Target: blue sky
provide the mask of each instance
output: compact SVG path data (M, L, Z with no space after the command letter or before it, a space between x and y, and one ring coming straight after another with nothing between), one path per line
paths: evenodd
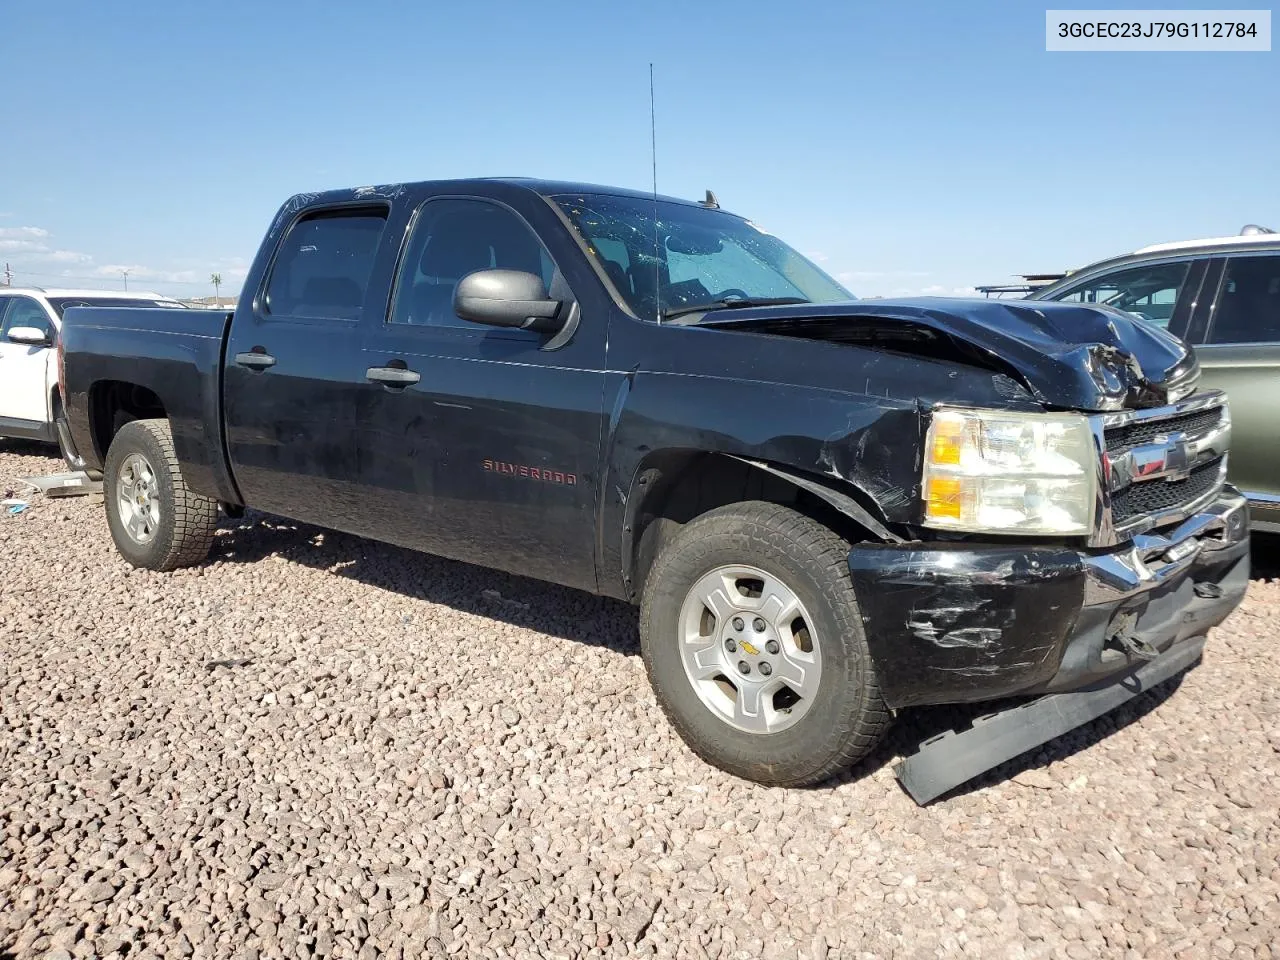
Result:
M206 277L218 269L234 292L274 209L299 190L457 176L525 174L646 188L650 184L648 62L656 63L659 188L665 193L696 198L711 186L726 208L747 215L813 257L860 295L950 292L1024 272L1072 267L1148 243L1237 232L1248 221L1280 227L1280 54L1045 53L1043 4L802 2L486 3L297 2L193 4L138 0L125 4L10 0L4 11L4 145L0 152L0 253L21 283L121 286L120 267L131 268L130 284L193 297L213 293Z

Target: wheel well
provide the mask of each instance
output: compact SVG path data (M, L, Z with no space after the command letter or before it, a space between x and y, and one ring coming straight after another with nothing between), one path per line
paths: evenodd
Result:
M134 420L166 417L166 411L160 398L150 389L132 383L117 381L98 381L91 389L89 399L89 412L93 443L100 462L105 462L106 454L115 435L124 424Z
M819 522L851 542L879 540L870 530L820 497L782 477L731 456L689 451L662 453L648 459L638 475L631 494L643 498L632 514L628 566L624 574L627 589L633 598L640 593L651 566L664 545L690 520L719 507L746 501L765 501L787 506Z

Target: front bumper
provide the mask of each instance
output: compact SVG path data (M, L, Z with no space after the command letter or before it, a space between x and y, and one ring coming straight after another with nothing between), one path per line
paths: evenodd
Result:
M1104 551L1052 546L978 545L969 542L855 546L849 555L849 567L864 619L868 643L886 702L892 707L967 702L1086 689L1103 684L1160 654L1222 622L1244 596L1249 576L1248 512L1245 498L1228 486L1219 498L1168 532L1139 535L1122 547Z

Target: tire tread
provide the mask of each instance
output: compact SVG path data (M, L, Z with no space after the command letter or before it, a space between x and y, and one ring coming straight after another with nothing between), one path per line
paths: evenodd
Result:
M216 500L193 492L188 487L182 475L174 447L170 423L164 419L131 420L122 430L134 427L145 432L159 450L161 462L153 464L154 469L165 471L172 494L172 520L167 531L165 549L137 564L148 569L164 572L199 564L207 558L212 547L218 520L218 505Z
M721 757L712 756L698 733L672 707L655 682L652 658L645 656L646 669L665 715L683 738L700 757L751 779L775 785L804 786L819 783L846 769L873 749L893 719L883 700L871 658L865 649L861 620L847 567L849 543L820 523L785 506L765 501L749 501L718 508L690 521L680 533L666 544L651 568L641 601L642 634L648 635L654 600L667 567L679 553L695 550L712 536L740 538L745 552L754 541L764 540L813 569L815 586L823 593L840 634L837 642L862 643L862 656L845 658L850 672L840 680L849 683L861 682L864 693L860 709L847 711L839 723L832 724L821 744L811 752L817 761L808 769L782 775L769 769L758 769L746 755L726 765Z

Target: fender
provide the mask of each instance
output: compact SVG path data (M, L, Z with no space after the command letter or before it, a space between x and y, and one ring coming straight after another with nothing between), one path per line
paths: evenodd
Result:
M868 492L845 480L850 492L841 491L799 471L787 467L721 451L670 449L651 452L638 466L624 495L620 497L620 530L615 527L610 538L615 550L616 575L600 577L601 591L631 602L638 594L643 573L655 557L663 540L680 524L723 503L747 500L789 501L798 490L808 492L868 532L870 539L889 546L905 542L857 498L876 503Z
M822 485L803 475L762 462L735 456L734 459L783 478L818 497L871 532L883 542L898 544L905 542L876 519L852 497Z

